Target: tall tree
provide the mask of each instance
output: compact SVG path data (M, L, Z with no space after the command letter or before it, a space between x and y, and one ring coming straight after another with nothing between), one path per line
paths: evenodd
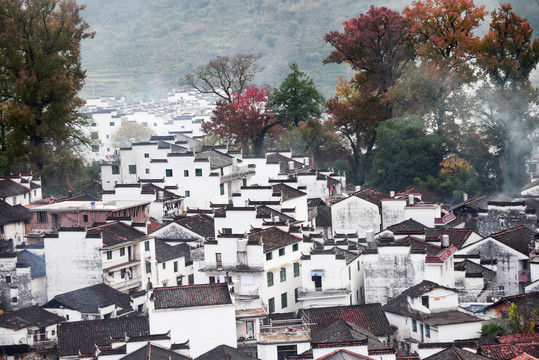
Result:
M431 99L435 99L430 108L425 109L427 114L434 119L433 124L439 135L446 135L447 128L453 125L450 120L454 120L455 109L448 104L449 100L457 93L461 86L474 80L474 72L470 61L473 57L473 47L477 38L474 32L487 13L484 6L476 7L472 0L417 0L412 2L412 7L407 6L403 12L411 27L420 64L418 67L410 67L408 71L417 73L402 79L407 80L413 79L419 74L434 92L425 95ZM405 80L397 85L405 90L410 85ZM449 112L453 116L448 119Z
M72 0L0 0L0 96L5 106L0 121L2 150L8 161L8 168L15 163L29 164L31 170L40 173L52 162L73 153L63 150L73 147L76 141L81 140L82 127L85 123L77 113L78 108L85 102L76 95L84 84L85 72L81 69L80 52L80 44L82 39L93 37L93 33L87 31L89 27L80 14L85 6L79 6Z
M534 108L538 103L538 93L529 80L530 73L539 63L539 39L533 39L533 30L528 21L515 13L510 4L502 4L500 8L492 12L492 17L489 33L476 43L477 64L487 77L482 88L478 93L478 103L482 105L476 107L481 127L492 150L497 157L502 174L505 190L511 193L519 192L521 188L527 181L525 162L531 151L531 137L539 123L539 118Z
M426 179L429 175L434 176L438 173L443 154L440 138L434 134L428 134L422 121L417 117L409 117L405 118L396 118L385 121L377 127L379 143L379 150L375 156L369 184L382 191L386 191L404 189L422 179Z
M323 63L349 63L353 69L361 73L357 80L359 85L368 92L377 91L384 93L394 82L398 78L408 62L414 58L414 52L409 23L397 12L385 7L376 8L372 6L367 12L355 18L344 21L344 32L333 31L325 35L324 40L336 48Z
M336 97L328 101L326 105L330 116L327 122L330 125L345 139L349 146L352 154L351 158L352 178L355 183L363 184L367 175L375 151L375 147L377 138L376 129L381 122L388 118L387 112L387 108L381 100L380 96L373 94L363 94L350 82L345 81L341 79L337 87Z
M240 94L233 95L230 103L224 100L218 102L209 121L203 122L202 129L206 134L218 136L224 142L228 145L236 146L242 149L247 153L251 152L257 156L263 155L265 141L274 139L282 134L282 128L279 121L270 110L267 102L268 94L266 90L255 87L249 87Z
M129 147L132 143L149 141L154 132L153 130L141 124L134 122L129 122L121 125L121 127L112 134L111 139L112 146L116 148Z
M252 85L256 74L263 70L258 63L263 54L259 53L252 53L250 54L237 54L233 56L219 56L205 64L199 66L179 80L180 86L190 86L202 93L214 94L231 104L235 95L240 94L250 86Z
M298 126L301 122L305 122L309 119L317 119L321 116L324 99L322 95L316 88L312 79L299 69L295 63L290 66L291 71L283 81L278 89L274 90L269 99L276 116L281 122L287 126Z

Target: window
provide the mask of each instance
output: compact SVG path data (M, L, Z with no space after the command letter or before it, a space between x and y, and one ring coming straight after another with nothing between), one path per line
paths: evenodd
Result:
M94 140L99 138L98 132L91 132L91 139L95 139Z
M297 244L293 244L292 249L293 252L298 251L299 247L299 245Z
M47 212L45 211L38 211L37 214L37 219L38 223L47 223L48 221Z
M200 177L202 176L202 169L198 168L199 169L195 169L195 176Z
M110 271L112 272L108 272L108 276L112 278L114 278L114 272Z
M280 270L280 282L282 282L286 281L286 268L282 267Z
M92 127L96 127L97 126L96 122L92 122L91 125Z
M417 320L413 319L412 322L412 328L413 332L417 332Z
M149 158L149 153L144 153L144 158Z
M266 252L266 261L268 261L272 259L272 252L268 252L267 254Z
M112 258L112 250L111 252L110 250L106 252L106 254L107 260L111 260Z
M155 121L153 124L154 127L157 127L157 123Z
M501 286L498 286L498 295L505 296L505 289L503 285L499 285Z
M180 287L183 283L182 278L182 276L178 276L176 279L178 287L179 285Z
M272 272L268 272L267 275L267 286L270 287L274 285L273 273Z
M121 268L120 274L121 272L121 277L122 279L126 278L126 270L124 267L122 270Z
M348 267L348 275L350 281L351 279L351 267Z
M282 295L281 293L281 308L283 309L287 307L288 306L287 301L287 293L283 293Z
M150 174L150 169L148 168L146 168L145 171L146 174Z
M112 170L112 174L115 175L119 174L120 172L119 166L117 165L112 165L111 170Z
M281 248L280 250L279 248L279 256L284 256L285 254L285 248Z
M185 190L185 197L190 197L190 191L189 190Z
M221 183L220 186L220 195L224 195L225 193L225 188L224 183Z
M430 325L425 325L425 334L427 338L430 338Z
M245 178L242 179L242 184L243 186L247 186L247 179Z
M128 168L129 174L136 174L136 165L129 165Z
M230 228L222 228L222 229L221 233L224 234L232 234L232 229Z
M12 297L12 303L17 303L18 302L18 298L16 297Z
M146 273L151 273L151 263L149 262L147 262L145 263L146 267Z
M429 297L427 296L422 296L422 305L428 308L429 308Z
M92 152L97 153L99 152L99 145L93 145L91 146Z
M194 274L189 274L188 277L188 284L190 285L194 285Z
M293 266L294 277L298 277L300 274L300 264L298 263L294 263Z
M146 122L142 122L141 124L146 127L148 127L148 123Z
M358 261L357 264L357 270L360 271L360 261Z
M162 269L166 269L166 264L164 261L162 264Z
M10 284L12 281L12 279L10 275L7 275L5 278L6 283Z
M109 126L115 126L115 122L109 122Z
M184 177L189 177L189 170L184 170Z
M144 245L145 251L150 251L150 245L149 241L145 241Z
M178 272L178 262L176 261L175 260L173 264L174 272Z
M209 278L209 282L210 284L214 284L216 279L215 280L215 276L210 276Z
M532 172L536 172L537 168L536 164L528 164L529 168L529 171Z
M295 302L298 303L299 301L299 288L295 288L294 290Z
M165 176L166 174L166 177L172 177L173 175L173 170L171 169L166 169L165 173L166 172Z
M270 298L269 300L268 298L268 307L269 313L274 313L275 311L275 300L274 298Z
M89 218L87 214L84 214L83 217L83 222L88 222L89 220Z
M218 269L221 268L222 268L222 254L220 253L215 253L216 259L216 264Z

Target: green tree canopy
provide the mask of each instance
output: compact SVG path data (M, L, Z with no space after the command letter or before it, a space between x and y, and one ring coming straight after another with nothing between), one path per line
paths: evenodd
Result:
M153 130L141 124L134 122L129 122L121 125L121 126L111 137L112 146L116 148L129 147L133 143L149 141L154 132Z
M428 134L423 123L416 115L404 118L396 118L384 121L377 127L378 149L374 158L369 184L382 191L399 190L414 184L417 179L425 179L429 175L434 176L438 173L443 154L442 141L436 134Z
M300 122L304 122L311 118L318 119L322 112L322 106L324 102L324 98L321 93L317 90L312 79L299 69L297 65L294 64L290 66L291 71L283 81L278 89L274 90L270 97L269 102L277 118L286 126L298 126Z

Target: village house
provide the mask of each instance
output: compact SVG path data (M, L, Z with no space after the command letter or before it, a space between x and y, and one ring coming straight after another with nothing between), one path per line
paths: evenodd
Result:
M46 300L46 288L47 280L45 266L45 262L43 258L26 250L16 252L12 252L0 254L0 298L6 308L13 309L18 309L30 306L43 304Z
M134 310L131 305L132 301L130 296L116 290L105 284L97 284L87 287L57 295L42 306L46 310L62 317L68 321L74 321L113 318L132 314Z
M235 306L229 293L228 284L202 284L195 285L155 288L150 296L149 319L151 333L166 333L170 331L171 341L179 343L189 341L191 356L196 357L222 344L235 347L237 338L236 325Z
M483 324L482 319L458 311L458 299L456 291L450 288L439 285L430 281L425 280L420 283L409 288L383 306L385 312L390 323L398 328L397 339L401 348L416 350L417 342L426 343L449 342L459 339L477 338Z
M496 272L494 280L497 292L491 295L493 299L502 297L508 295L515 295L524 292L524 285L528 283L530 278L529 255L530 257L530 246L533 246L534 236L534 232L523 225L519 227L503 231L461 248L457 253L461 259L467 258L465 255L472 259L478 255L480 256L480 264Z
M22 205L18 205L12 206L4 201L0 201L0 233L1 241L7 241L12 252L14 246L21 245L25 242L25 227L30 218L30 212ZM4 249L4 251L0 250L1 253L8 249Z
M359 237L364 238L367 231L372 230L378 233L381 229L382 220L381 215L381 200L384 196L380 193L374 191L369 189L359 191L348 197L331 204L331 214L332 226L334 233L358 233Z
M146 223L149 218L149 207L150 201L125 200L123 201L71 201L68 200L44 205L30 207L30 222L27 226L27 235L37 234L50 233L61 227L90 227L95 223L104 223L110 218L128 218L135 223Z
M0 176L0 199L13 206L18 205L26 205L42 200L41 178L33 178L32 174L19 174L21 175Z
M61 323L65 319L57 315L49 312L35 305L17 310L7 312L0 317L0 345L4 345L27 344L34 348L51 349L55 347L57 336L57 324Z
M188 216L176 217L175 220L150 233L150 235L159 240L165 241L169 245L187 244L193 248L200 247L206 239L215 237L213 212L210 211L211 214L191 214Z
M502 202L488 201L486 209L479 209L478 214L477 225L476 232L485 237L511 229L522 226L526 226L530 230L535 231L537 227L537 215L535 209L529 209L525 201Z

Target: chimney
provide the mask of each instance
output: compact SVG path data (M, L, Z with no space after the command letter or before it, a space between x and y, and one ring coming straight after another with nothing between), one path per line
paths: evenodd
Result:
M408 195L408 205L414 205L414 195Z
M468 201L468 195L469 194L465 193L463 195L463 200L464 202Z
M449 235L445 234L443 236L442 234L441 246L442 248L446 248L449 247Z
M370 229L366 231L366 242L368 243L372 243L374 240L374 230Z
M395 191L390 191L389 196L391 197L389 198L394 198L395 196Z
M289 160L288 165L289 170L294 170L294 161L290 161Z
M355 191L357 192L361 191L361 186L360 185L356 185L355 187Z

